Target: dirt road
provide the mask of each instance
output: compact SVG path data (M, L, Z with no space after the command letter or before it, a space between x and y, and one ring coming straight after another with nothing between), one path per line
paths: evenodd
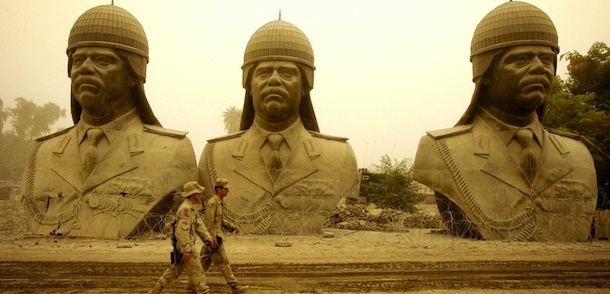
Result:
M259 264L238 265L233 268L242 283L250 285L250 293L398 293L409 291L439 293L488 293L494 291L540 293L574 292L587 293L603 293L610 289L610 263L605 261L595 262L511 262L482 261L478 262L405 262L383 263L341 264ZM0 267L0 292L5 293L145 293L164 269L167 263L39 262L1 262ZM230 293L219 272L213 269L208 275L208 282L212 293ZM163 293L185 293L186 277L182 277L170 287Z
M287 293L423 293L446 294L485 293L534 293L538 294L573 293L610 293L610 242L606 240L572 243L481 241L434 233L431 229L411 229L394 232L324 229L335 237L326 238L322 235L292 236L228 235L225 242L235 273L240 282L251 286L250 294ZM108 240L84 238L36 236L17 231L11 227L0 230L0 293L146 293L166 268L171 245L164 236L150 236L136 240ZM213 268L208 274L208 283L213 293L230 293L218 270ZM185 293L186 276L181 276L179 280L162 293ZM277 247L277 241L290 243L291 247Z

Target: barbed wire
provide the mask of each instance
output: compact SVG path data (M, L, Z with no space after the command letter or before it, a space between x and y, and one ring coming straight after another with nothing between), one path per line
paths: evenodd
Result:
M437 212L420 209L412 213L390 208L380 208L373 204L340 205L331 213L323 228L335 228L339 229L377 231L405 233L415 229L424 229L432 233L445 234L460 238L449 232L450 225L460 224L461 219L457 218L453 215L443 217ZM0 200L0 233L4 235L26 235L31 234L28 230L23 205L17 200ZM167 226L174 218L174 211L166 214L152 214L145 218L131 239L140 240L153 240L166 239L168 235ZM602 232L602 239L607 239L610 229L610 210L598 210L589 237L592 239L598 237ZM577 225L568 224L567 231L577 231ZM558 218L549 218L546 226L560 219ZM426 204L427 208L435 208L434 204ZM511 233L507 232L507 239L512 239ZM411 238L410 242L418 242ZM568 235L566 241L572 238ZM594 235L597 230L598 236Z

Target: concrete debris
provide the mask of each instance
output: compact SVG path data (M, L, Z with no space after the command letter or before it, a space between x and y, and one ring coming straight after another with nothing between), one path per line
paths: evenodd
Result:
M291 242L287 241L276 241L275 246L278 247L290 247L292 246Z
M336 235L332 232L328 232L326 231L322 233L322 237L325 238L334 238L335 236Z
M399 210L379 208L373 203L368 204L364 204L342 205L337 207L326 222L324 227L357 230L390 231L405 231L411 228L432 228L436 229L443 228L442 223L442 219L438 213L432 213L421 210L414 213L410 213Z

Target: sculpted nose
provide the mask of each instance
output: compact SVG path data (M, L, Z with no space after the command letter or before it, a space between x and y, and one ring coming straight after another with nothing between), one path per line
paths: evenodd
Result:
M79 68L79 73L84 74L89 74L93 73L93 62L91 59L87 58L81 65Z
M534 57L531 62L532 62L532 64L530 68L531 71L535 73L543 73L545 72L545 68L544 64L540 58L538 57Z
M275 70L274 70L269 79L268 82L269 85L280 85L281 83L280 77L278 72Z

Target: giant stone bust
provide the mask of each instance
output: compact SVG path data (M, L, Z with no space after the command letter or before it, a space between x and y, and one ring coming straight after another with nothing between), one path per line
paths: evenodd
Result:
M577 136L544 128L541 123L545 105L555 73L559 49L557 32L553 23L546 13L530 4L513 0L498 6L484 17L475 30L471 47L471 58L475 88L471 104L454 128L430 131L420 141L414 164L414 179L434 190L437 204L447 227L452 233L463 236L491 240L542 241L586 241L589 237L597 194L595 169L590 153Z
M213 191L212 182L220 176L231 180L231 196L225 199L224 217L239 226L245 233L264 234L311 234L319 232L323 224L342 197L352 198L357 196L358 177L355 156L346 138L320 134L312 103L310 92L313 87L314 73L314 56L310 42L303 32L291 23L281 20L266 23L252 35L246 47L243 67L243 86L246 90L240 132L223 137L209 140L202 153L199 165L199 179L208 192Z
M196 162L192 145L185 132L163 129L149 105L144 89L148 59L148 44L145 32L136 18L124 9L114 5L102 5L84 12L73 25L68 41L68 73L71 79L71 110L74 126L51 135L38 139L25 171L22 187L23 201L30 229L36 234L82 236L112 238L132 237L161 223L161 216L167 213L174 203L174 194L184 183L197 179Z

